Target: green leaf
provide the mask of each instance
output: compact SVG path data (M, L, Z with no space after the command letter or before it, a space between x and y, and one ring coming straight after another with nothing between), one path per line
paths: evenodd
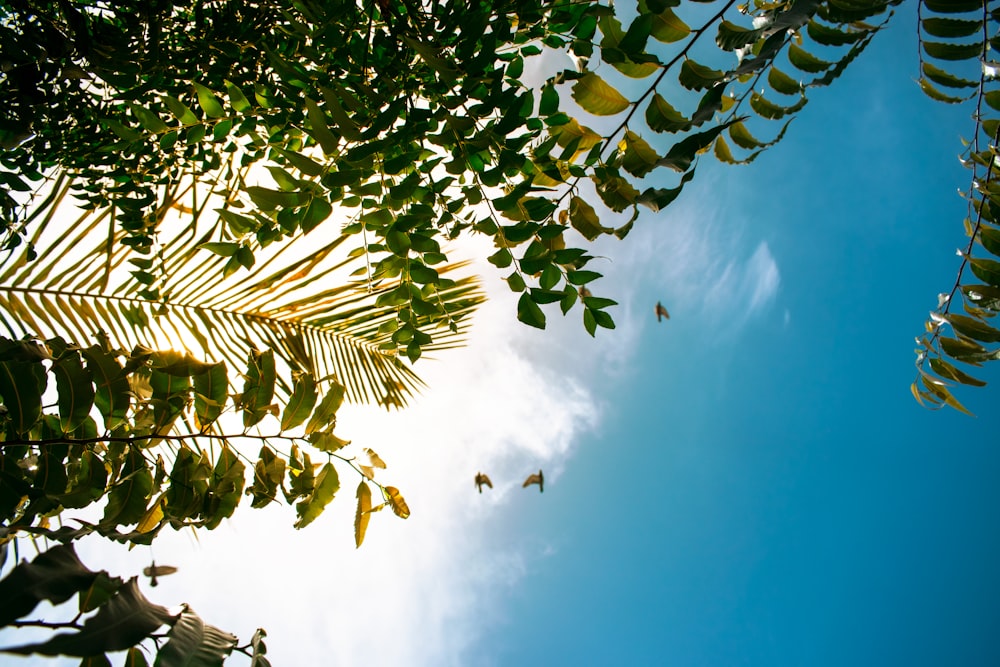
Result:
M983 51L983 44L980 42L974 42L966 44L960 44L939 42L923 41L922 45L925 53L934 58L951 61L966 60L972 59L982 55Z
M979 230L979 240L982 246L993 255L1000 256L1000 230L982 225Z
M654 15L650 33L657 40L664 43L671 43L679 41L683 39L689 35L691 31L690 27L674 14L671 9L665 8L661 13Z
M658 166L666 166L678 172L684 172L688 170L699 152L709 147L718 135L730 125L742 119L736 119L702 132L692 134L673 146L664 157L658 161Z
M782 106L774 103L768 100L758 93L754 92L751 96L750 101L750 107L762 117L772 120L777 120L782 118L787 115L797 112L806 104L807 98L803 95L796 104L789 106Z
M768 73L768 82L772 89L779 93L787 95L799 95L802 91L802 84L780 70L776 67L772 66Z
M646 111L645 118L647 123L651 129L657 132L674 132L685 131L691 128L692 121L680 113L664 98L659 93L655 93L650 101Z
M210 479L205 501L205 508L203 513L206 519L206 528L212 529L218 526L224 518L231 517L241 498L245 482L245 465L228 446L224 445L220 451Z
M262 186L251 186L245 189L252 201L260 208L265 211L272 211L281 208L292 208L300 206L306 203L310 200L310 195L302 192L290 192L261 187Z
M806 26L807 32L810 38L817 43L826 46L841 46L854 43L865 36L868 31L845 31L810 20Z
M79 559L72 544L54 546L39 554L30 562L25 561L18 564L0 581L0 597L4 602L0 609L0 627L6 627L30 613L40 602L47 601L55 605L61 604L77 594L88 590L98 575L85 567Z
M47 382L47 375L41 363L32 361L0 361L0 398L7 410L12 430L18 434L24 434L38 421L42 408L42 398Z
M310 201L300 222L300 227L304 233L308 233L314 229L331 215L333 208L331 204L325 198L318 196L314 196Z
M260 451L259 458L254 467L253 483L246 493L253 496L252 507L256 508L263 507L276 499L277 489L284 482L286 467L285 460L277 457L272 449L264 445Z
M760 38L764 31L763 29L744 28L725 19L719 22L719 25L716 42L721 49L725 51L733 51L755 42Z
M930 80L944 86L954 88L962 88L975 87L979 85L978 81L957 77L944 70L939 68L928 62L924 62L922 65L923 74Z
M682 64L678 77L680 84L690 90L703 90L711 88L722 82L726 78L727 74L696 62L690 59L685 59Z
M308 176L319 176L324 173L325 167L308 156L278 148L275 148L276 152L280 154L290 165Z
M826 71L833 63L819 59L792 42L789 47L788 54L789 61L798 69L808 73L818 73Z
M197 420L196 424L200 428L204 428L218 419L224 409L228 395L228 374L225 362L221 362L210 365L207 371L192 376L193 386L195 392L194 405Z
M74 431L87 419L94 404L95 393L91 374L84 369L79 352L74 351L64 354L55 361L51 368L56 380L59 412L62 431L66 433Z
M923 0L924 7L932 12L939 13L962 13L974 11L980 11L984 8L981 0Z
M190 126L198 124L200 121L196 114L178 99L170 96L164 96L163 99L174 115L184 126Z
M546 319L544 314L536 303L531 298L528 292L523 292L519 299L517 309L517 319L528 325L541 329L545 329Z
M620 145L620 150L623 156L621 166L629 173L639 177L643 177L656 167L660 156L644 139L628 129Z
M244 426L249 427L258 423L267 414L271 411L271 402L273 398L276 379L275 359L273 350L260 351L252 349L249 356L245 383L241 399Z
M110 527L126 526L137 523L145 513L147 505L152 489L152 474L140 448L130 444L117 482L113 485L108 494L108 501L101 524Z
M1000 262L987 259L971 258L970 256L969 261L972 273L985 283L996 287L1000 287Z
M645 55L645 47L653 25L654 17L649 14L641 14L634 19L629 28L617 45L629 58Z
M595 210L586 200L578 196L571 197L569 212L569 217L572 227L582 234L589 241L593 241L607 230L600 223L599 219Z
M303 423L310 415L316 403L318 396L315 380L310 373L300 373L294 376L292 393L287 402L281 418L281 427L282 431L291 429Z
M295 504L298 518L294 524L295 529L300 529L306 526L316 519L333 498L339 487L339 476L331 462L324 465L316 479L315 486L311 494L306 499Z
M87 362L87 368L94 380L96 386L95 403L103 417L107 430L113 430L125 421L130 403L130 394L131 390L127 377L118 361L99 346L95 345L81 351Z
M155 134L165 132L170 128L153 112L133 102L130 106L131 111L143 128L150 132Z
M956 332L968 338L983 342L1000 342L1000 331L990 326L981 320L966 316L952 313L944 317L952 326Z
M208 480L212 472L207 456L195 452L186 445L182 445L177 449L170 475L170 484L165 493L166 504L165 511L168 516L179 521L183 521L195 518L203 511L208 490Z
M924 31L933 36L945 38L951 38L971 36L981 32L983 28L982 20L967 20L937 17L928 17L921 20L921 25Z
M304 432L308 434L325 429L335 421L336 414L343 401L345 392L345 387L333 380L330 388L325 395L311 416L305 428Z
M339 96L337 92L331 88L321 87L324 99L326 103L326 111L335 122L342 136L349 140L356 141L362 138L361 132L357 125L346 112L341 104Z
M932 369L940 376L949 379L968 385L980 387L985 386L987 383L971 376L967 374L945 361L935 357L930 357L929 362Z
M84 657L131 648L151 635L162 625L172 623L174 618L165 608L151 603L139 592L137 580L133 578L123 586L109 602L101 606L96 614L85 621L81 630L70 633L58 633L45 642L6 648L5 652L27 655L33 653L52 656L61 655Z
M225 113L222 105L211 90L203 85L196 82L192 83L198 99L199 105L205 113L208 118L221 118Z
M306 98L305 102L307 111L307 116L310 123L309 135L318 143L325 154L330 155L334 154L337 150L339 144L339 140L330 130L327 124L325 115L314 100Z
M1000 111L1000 90L995 90L984 93L983 98L989 106L995 110Z
M154 667L220 667L237 644L237 638L231 634L204 623L201 618L185 605L180 615L167 635L167 642L158 651Z
M238 86L227 80L224 83L230 100L230 104L234 110L240 113L244 113L251 110L252 106Z
M201 244L197 247L223 257L230 257L236 254L237 250L240 248L240 244L232 242L207 242Z
M614 115L623 111L629 107L630 101L596 74L589 72L574 83L572 90L573 99L585 110L596 115Z

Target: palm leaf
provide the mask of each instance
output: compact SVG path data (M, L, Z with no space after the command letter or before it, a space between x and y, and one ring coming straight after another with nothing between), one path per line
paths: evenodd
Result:
M271 348L293 369L309 371L317 378L334 377L345 386L349 401L379 403L387 407L400 406L423 385L408 363L400 359L390 333L398 312L391 306L376 306L377 297L399 286L398 281L376 282L349 277L353 269L365 266L363 257L352 258L347 244L358 237L342 234L331 218L306 236L254 249L254 267L222 277L226 258L198 248L203 243L225 239L225 224L207 208L225 201L215 193L197 197L204 184L191 179L182 186L163 186L155 223L158 245L153 254L142 256L120 242L126 234L117 222L115 207L83 210L69 206L72 181L62 175L54 180L52 196L32 213L28 239L0 265L0 324L12 337L60 335L83 344L106 332L114 346L127 349L139 344L152 348L183 347L202 359L224 360L233 368L243 368L250 348ZM467 316L483 299L476 278L468 276L443 282L436 296L444 314L422 323L431 327L433 342L423 347L425 353L460 346L467 330ZM147 267L152 259L152 267L137 272L155 276L153 285L144 284L128 273L137 271L136 262ZM438 269L443 278L461 272L465 264L450 264ZM162 297L153 301L143 291L153 287ZM286 397L291 387L281 386Z

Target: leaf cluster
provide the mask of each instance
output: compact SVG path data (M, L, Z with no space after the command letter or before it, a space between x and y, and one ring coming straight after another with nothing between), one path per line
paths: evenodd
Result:
M34 625L54 629L68 626L72 631L56 633L45 641L2 648L2 652L22 655L67 656L84 658L84 665L109 665L106 653L126 651L126 664L136 667L148 665L141 643L151 638L157 642L155 665L220 665L237 647L237 639L234 635L207 624L185 604L177 613L150 602L140 591L136 578L125 581L104 571L94 572L82 564L71 543L51 547L34 558L16 565L0 582L0 593L7 602L0 614L0 627L23 627ZM61 605L75 596L78 600L78 612L72 622L59 624L20 621L42 602ZM262 643L263 631L258 630L250 647L238 649L251 656L253 665L264 667L269 666ZM170 628L164 636L157 633L164 625ZM91 615L79 622L86 613Z
M262 507L278 499L278 490L297 513L296 528L304 527L317 518L340 487L334 459L358 472L369 499L363 510L359 492L359 514L373 511L368 484L373 482L394 508L405 505L395 489L374 482L375 467L386 467L376 453L365 449L364 459L344 456L351 442L335 435L336 415L345 397L345 387L331 378L318 380L302 370L293 374L291 396L281 411L273 401L278 377L273 351L251 350L241 377L231 379L225 362L204 363L185 353L137 347L127 354L98 343L81 348L58 338L40 341L0 339L0 402L3 408L0 459L0 520L15 529L45 524L66 509L78 509L104 501L103 518L94 528L107 537L133 543L149 543L164 526L213 528L232 515L244 495L252 496L251 507ZM248 443L261 443L256 463L241 453ZM55 412L47 411L43 399L54 384ZM328 458L322 465L311 460L317 453ZM355 534L359 547L365 532ZM274 444L289 452L281 455Z
M925 333L917 338L916 359L918 377L910 387L918 402L932 407L946 406L969 413L952 392L956 384L979 387L987 384L970 370L1000 358L1000 330L995 319L1000 309L1000 181L996 164L997 147L1000 143L1000 93L997 83L1000 67L991 54L1000 46L1000 9L981 2L940 2L932 0L920 3L921 87L930 98L940 102L974 104L972 137L967 142L962 161L971 173L970 187L963 193L968 205L965 227L969 242L959 253L961 260L956 281L950 292L942 293L925 327Z

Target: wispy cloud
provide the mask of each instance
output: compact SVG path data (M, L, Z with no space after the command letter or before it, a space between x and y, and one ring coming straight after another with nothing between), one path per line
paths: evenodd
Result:
M710 330L719 332L719 340L737 333L752 320L768 312L779 291L781 279L779 265L765 239L754 240L745 220L714 208L710 194L717 185L706 179L688 187L683 198L666 212L655 215L646 213L624 242L607 249L617 257L609 273L609 287L630 304L653 291L668 307L673 317L700 321ZM623 329L640 329L651 324L654 301L620 309Z

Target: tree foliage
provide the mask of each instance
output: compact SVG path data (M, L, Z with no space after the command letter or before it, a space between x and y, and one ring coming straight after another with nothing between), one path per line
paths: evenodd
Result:
M374 483L377 453L349 454L334 430L336 410L345 398L399 407L420 385L409 364L461 342L469 314L483 297L447 256L449 240L483 235L493 243L488 261L507 272L521 322L543 329L552 310L579 312L587 332L614 328L613 299L594 295L600 274L591 267L590 243L603 236L626 237L643 210L661 212L679 197L703 158L744 166L782 139L814 89L831 85L889 22L899 0L639 1L632 4L563 0L316 0L103 2L98 0L6 0L0 6L0 250L0 320L12 338L0 340L0 396L5 406L0 507L10 529L35 530L64 509L104 502L104 519L90 528L118 541L147 542L165 525L215 527L248 494L254 507L282 497L297 508L297 528L313 522L341 486L338 467L359 473L354 540L361 545L371 513L385 506L404 519L410 511L398 489ZM953 362L977 365L996 358L1000 332L992 324L1000 300L1000 190L994 173L1000 65L991 59L997 17L991 2L921 0L914 8L920 13L919 86L935 101L976 105L965 161L972 173L966 227L970 238L954 289L942 297L918 349L917 400L961 408L949 384L982 384ZM385 502L372 506L372 485Z

